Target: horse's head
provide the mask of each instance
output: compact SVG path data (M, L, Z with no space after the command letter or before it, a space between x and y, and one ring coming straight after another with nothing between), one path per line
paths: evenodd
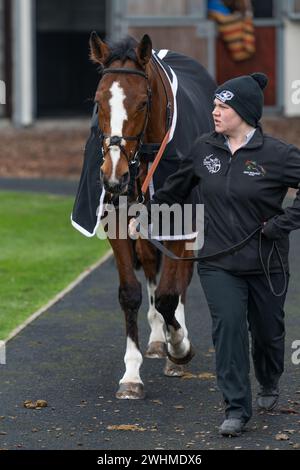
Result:
M110 47L99 38L96 33L92 33L90 39L90 57L93 62L101 65L101 72L102 76L97 89L95 97L98 107L99 126L103 136L103 163L100 170L100 176L107 191L116 194L120 194L126 192L130 177L129 165L136 161L148 121L151 97L151 92L148 81L147 66L152 54L152 43L149 35L144 35L140 43L131 38L129 38L113 47Z

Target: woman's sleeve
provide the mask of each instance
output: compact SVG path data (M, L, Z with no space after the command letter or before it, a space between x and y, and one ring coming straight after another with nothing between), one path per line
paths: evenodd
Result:
M189 156L181 161L179 169L174 173L167 178L162 188L155 192L150 204L162 204L164 203L170 205L177 203L182 204L186 199L189 195L192 190L200 181L200 177L196 175L195 171L194 162L194 155L192 150Z
M263 231L267 238L278 239L287 234L293 230L300 229L300 155L300 149L292 145L289 145L284 166L283 175L283 184L287 187L298 189L293 205L285 209L284 213L269 220L263 230Z

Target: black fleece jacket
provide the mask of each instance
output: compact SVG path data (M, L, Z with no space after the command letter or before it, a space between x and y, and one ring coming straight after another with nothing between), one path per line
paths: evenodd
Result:
M188 157L182 160L179 170L168 178L163 187L154 194L151 204L165 204L183 203L193 188L198 185L205 213L204 234L204 245L198 255L203 256L227 249L243 240L258 227L267 222L263 231L263 257L265 262L275 239L286 270L288 272L289 232L300 228L300 191L298 191L292 206L283 210L282 203L289 187L300 188L300 150L294 146L290 145L263 133L260 125L247 145L237 150L233 155L226 144L224 136L215 132L203 135L196 140ZM234 253L203 263L209 266L222 268L237 274L261 274L262 268L258 251L258 233L247 245ZM279 259L274 254L271 259L270 272L281 272Z

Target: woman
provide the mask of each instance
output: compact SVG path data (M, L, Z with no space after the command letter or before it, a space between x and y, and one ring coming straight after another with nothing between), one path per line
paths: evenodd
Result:
M225 419L220 428L220 433L225 436L239 436L252 414L252 403L249 370L248 319L252 340L252 353L256 377L260 386L257 402L259 409L270 410L276 406L279 394L278 383L284 367L284 304L289 274L288 257L290 231L300 228L300 191L291 207L283 210L282 203L289 187L298 188L300 183L300 150L263 133L260 123L263 107L263 90L268 82L265 74L257 73L227 81L216 90L213 115L215 126L215 132L201 136L194 144L189 156L183 160L180 169L168 178L163 188L156 192L151 203L162 204L182 203L194 186L198 185L205 210L204 246L200 254L204 257L239 244L258 228L253 237L235 251L209 260L203 260L198 263L198 273L209 307L212 318L213 338L216 354L217 380L225 401ZM131 222L131 233L136 225Z

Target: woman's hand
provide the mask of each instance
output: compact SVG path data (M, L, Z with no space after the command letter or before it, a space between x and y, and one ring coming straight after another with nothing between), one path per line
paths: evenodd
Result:
M130 237L136 239L140 237L140 234L138 230L138 224L139 226L137 219L133 218L132 218L129 223L128 232Z
M265 222L263 222L262 232L267 239L275 241L283 238L287 236L288 236L288 232L284 232L276 223L276 216L272 218Z
M262 233L264 233L264 227L265 227L267 223L265 220L263 223L262 231L261 229Z

